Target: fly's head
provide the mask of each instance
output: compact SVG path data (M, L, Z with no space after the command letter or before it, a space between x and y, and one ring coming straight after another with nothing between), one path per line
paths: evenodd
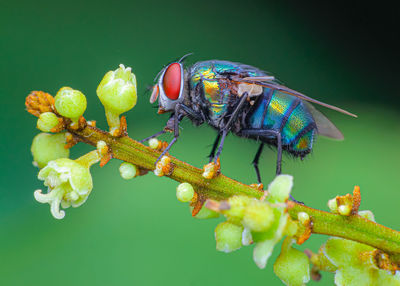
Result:
M185 73L182 62L174 62L166 66L159 74L158 82L154 85L151 97L150 98L150 103L154 103L158 98L159 104L158 114L173 111L175 108L176 104L182 102L184 98L184 91Z

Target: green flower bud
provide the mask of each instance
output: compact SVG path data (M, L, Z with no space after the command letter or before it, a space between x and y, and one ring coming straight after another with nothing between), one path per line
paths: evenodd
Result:
M285 202L288 200L291 190L293 186L293 177L289 175L278 175L269 185L268 189L269 195L267 196L267 200L272 203L280 203Z
M242 246L242 237L243 227L237 225L229 222L223 222L218 225L215 230L216 247L218 251L220 251L228 253L238 249Z
M74 161L66 158L63 158L51 161L39 172L38 177L39 179L44 181L44 185L48 187L48 192L44 195L41 190L37 190L34 192L34 196L37 201L41 203L49 203L52 215L57 219L63 219L66 213L60 209L60 203L62 208L77 207L83 204L87 199L93 187L92 179L89 168L93 164L100 160L100 156L96 149Z
M69 118L75 122L79 119L79 117L83 115L87 107L87 103L85 95L81 92L73 89L69 87L62 87L57 93L55 97L55 107L58 113L63 116Z
M70 150L64 148L66 141L66 137L65 133L50 134L46 133L41 133L34 137L31 148L32 155L34 160L33 164L37 167L42 168L46 166L48 162L61 158L68 158Z
M310 220L310 218L308 214L304 212L299 212L298 215L298 219L301 224L305 226L309 224Z
M222 213L231 221L239 224L243 218L245 210L245 209L251 202L256 200L247 196L233 196L228 199L229 209L227 210L223 210Z
M43 132L49 132L55 127L59 124L58 117L52 112L43 112L45 113L41 113L38 119L37 124L37 128Z
M346 204L344 205L340 205L338 208L338 213L341 215L345 216L349 216L351 213L352 207L350 205Z
M183 183L179 184L176 190L176 196L179 201L183 202L187 202L191 201L194 195L194 190L191 184L184 182L186 183Z
M359 211L358 214L359 215L362 217L363 217L374 222L375 222L375 218L373 213L372 212L368 210L363 210L365 211Z
M221 215L220 214L203 206L199 212L195 215L195 218L200 219L206 219L217 218ZM190 211L192 212L193 208L194 207L190 207Z
M254 200L245 208L242 222L244 227L248 228L252 231L260 232L264 232L268 230L272 224L274 220L274 215L272 207L268 205L268 203L256 200Z
M123 179L128 180L133 178L138 175L138 170L136 166L132 164L127 162L124 162L120 165L119 170L120 174Z
M132 72L130 67L126 68L122 63L117 70L106 73L99 85L97 89L97 94L105 109L108 123L111 131L112 129L119 128L120 124L119 115L131 109L135 106L137 101L136 78Z
M336 198L334 198L328 201L328 207L332 213L337 213L338 211L338 207Z
M286 238L282 245L282 249L280 254L274 264L274 271L277 276L287 285L293 286L297 286L305 285L310 279L309 259L306 254L292 247L291 246L294 241L290 238Z
M149 143L149 147L152 149L158 149L160 145L160 141L156 138L151 138L153 139L150 139L148 143Z

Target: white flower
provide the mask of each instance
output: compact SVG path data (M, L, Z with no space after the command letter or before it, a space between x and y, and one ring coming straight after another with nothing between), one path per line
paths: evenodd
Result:
M93 187L92 177L88 166L66 158L62 158L50 162L39 172L38 177L39 179L44 181L44 185L48 187L47 193L43 194L41 189L34 192L34 196L37 201L41 203L49 203L51 212L56 219L60 219L64 218L65 214L64 210L60 210L60 203L62 208L77 207L83 204L87 199Z

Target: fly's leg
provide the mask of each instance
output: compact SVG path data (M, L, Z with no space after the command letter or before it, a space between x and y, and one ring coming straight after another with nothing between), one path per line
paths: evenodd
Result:
M157 159L155 163L156 165L160 159L167 153L176 142L179 136L179 123L183 116L179 111L180 111L180 105L178 104L177 103L174 114L172 116L169 121L169 123L172 118L173 120L173 127L174 137L165 149ZM168 128L168 124L167 122L167 126Z
M280 132L273 130L252 129L245 129L241 131L241 135L246 136L252 136L259 137L272 135L276 138L277 148L277 158L276 171L276 175L282 174L281 173L282 153L283 150L282 145L282 140Z
M143 143L153 138L155 138L172 130L174 123L171 124L171 120L174 121L175 119L175 114L176 113L172 114L167 122L166 126L160 131L150 136L139 141L139 143Z
M143 143L142 144L147 141L153 138L155 138L167 132L166 130L162 130L146 138L139 141L139 143Z
M217 152L213 160L215 164L218 164L218 159L222 151L224 143L224 141L228 133L228 129L227 131L226 129L222 131L222 136L220 137L222 137L219 145L218 148Z
M262 184L261 176L259 170L258 165L259 161L264 145L264 143L261 143L258 149L254 159L252 163L256 172L258 184Z
M277 143L277 162L276 171L276 175L280 175L281 173L282 154L282 144L281 133L279 132L276 133Z
M221 137L221 135L219 132L213 144L212 150L211 151L208 157L209 159L209 164L212 161L215 156L215 153L219 142Z
M231 114L230 118L222 130L221 129L222 136L216 155L213 160L216 165L218 160L218 159L222 151L225 138L230 130L232 125L238 114L247 100L248 98L248 94L246 91L242 96L238 104L235 109Z

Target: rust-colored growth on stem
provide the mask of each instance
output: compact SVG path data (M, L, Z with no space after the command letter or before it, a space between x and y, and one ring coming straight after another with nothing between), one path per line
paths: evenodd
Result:
M400 266L395 262L394 262L390 259L389 255L382 251L378 249L375 249L373 255L374 261L377 267L381 269L389 271L394 275L396 271L400 270Z
M361 203L361 195L360 188L359 186L355 186L353 192L353 198L352 213L353 215L358 213L359 208Z
M299 245L303 244L303 243L309 239L312 233L313 228L313 224L311 216L310 218L305 224L301 225L304 226L304 229L300 236L297 239L296 243Z
M195 191L195 194L192 200L191 205L192 207L193 205L192 215L193 217L197 215L199 213L203 206L205 202L205 198L197 193Z
M55 110L54 105L55 101L53 97L49 94L45 92L41 91L32 91L26 98L25 105L28 112L37 117L39 117L41 113L48 112L52 112L56 113Z

